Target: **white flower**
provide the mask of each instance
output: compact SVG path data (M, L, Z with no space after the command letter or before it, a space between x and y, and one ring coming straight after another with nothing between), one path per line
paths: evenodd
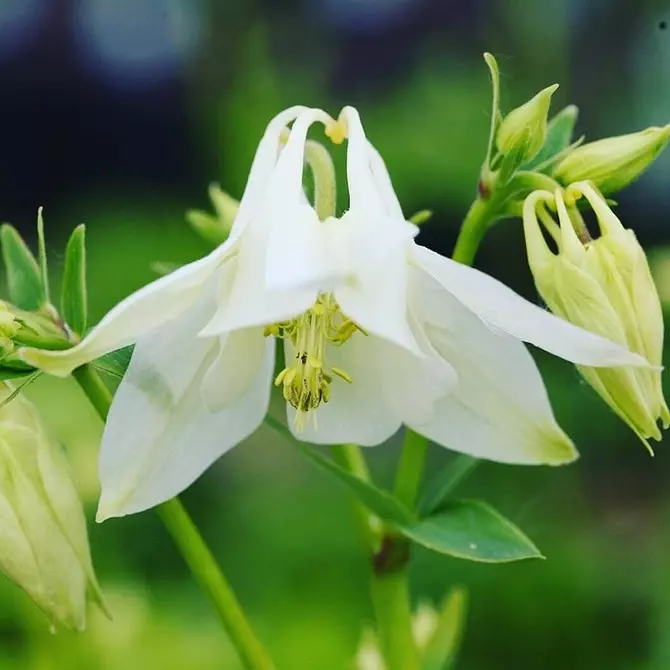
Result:
M286 367L275 380L287 399L289 425L299 439L322 443L379 444L405 425L454 450L503 462L532 464L569 462L577 455L571 442L556 424L541 378L523 340L578 364L594 366L647 365L644 360L613 343L574 326L529 303L496 280L414 244L415 227L406 222L382 160L367 141L357 111L345 107L338 123L321 110L293 107L272 119L258 148L230 238L212 254L146 286L113 308L80 344L65 352L23 350L24 360L53 374L66 375L78 365L136 341L130 366L116 394L104 434L100 462L102 490L99 519L141 511L171 498L192 483L213 461L257 429L267 412L274 371L276 338L284 339ZM334 140L348 135L347 172L350 208L341 218L320 221L302 193L302 172L307 129L319 121ZM281 133L295 119L283 150Z

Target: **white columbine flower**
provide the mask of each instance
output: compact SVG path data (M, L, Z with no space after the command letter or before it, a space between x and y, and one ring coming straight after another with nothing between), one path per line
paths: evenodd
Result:
M288 424L298 439L319 443L379 444L405 425L451 449L502 462L530 464L561 464L577 457L572 443L556 423L540 376L523 340L583 366L647 365L642 358L605 339L578 328L529 303L495 279L415 244L416 228L405 221L382 159L366 139L357 111L346 107L337 122L320 110L294 106L272 119L259 145L230 238L212 254L146 286L115 306L78 346L66 351L23 350L24 360L57 376L112 350L136 342L130 366L115 396L102 442L100 466L102 493L98 519L138 512L164 501L181 492L221 455L256 430L267 412L273 379L287 398ZM322 122L333 140L348 137L347 170L350 208L342 217L320 221L303 194L302 179L306 133L314 122ZM275 377L275 343L283 340L286 367ZM285 127L294 122L284 147Z

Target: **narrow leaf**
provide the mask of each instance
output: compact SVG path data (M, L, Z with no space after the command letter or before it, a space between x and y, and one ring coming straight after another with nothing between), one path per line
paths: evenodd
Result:
M6 381L26 377L34 374L35 370L32 368L22 369L18 369L10 367L4 366L0 366L0 381Z
M484 502L475 500L463 500L448 503L437 513L411 526L401 527L400 532L413 541L436 552L459 558L480 562L499 563L534 558L543 558L536 546L513 524Z
M457 486L466 479L479 463L479 459L464 454L457 456L429 482L421 498L419 508L421 511L422 515L430 515L443 503Z
M73 232L67 244L65 256L65 263L61 294L61 314L73 332L80 336L84 334L86 327L87 313L86 262L85 239L85 226L81 223Z
M451 589L444 599L441 605L436 629L428 641L422 661L421 670L450 670L454 668L463 635L467 610L467 592L465 588L458 586Z
M48 268L46 246L43 216L43 208L39 206L38 210L37 223L38 245L38 263L46 300L48 303L50 300L50 295L48 273Z
M555 115L549 122L547 129L547 135L544 143L540 151L522 168L525 170L533 170L569 146L571 142L578 115L578 108L573 105L569 105Z
M13 389L11 393L0 402L0 410L8 404L22 392L31 384L39 378L43 373L39 370L33 372L26 377L24 381Z
M308 445L295 439L282 423L268 415L265 422L290 440L289 442L311 460L316 466L334 476L356 496L360 501L365 506L383 521L398 527L413 524L414 520L412 513L388 492L381 489L370 483L363 480L347 471L330 459L323 456Z
M120 380L124 375L129 365L133 350L133 345L109 353L94 361L92 365L97 369L110 375L115 377Z
M31 252L16 229L8 224L3 224L0 230L0 241L2 245L2 254L6 271L9 300L21 309L28 311L35 311L41 308L46 302L46 291L43 283L38 264Z

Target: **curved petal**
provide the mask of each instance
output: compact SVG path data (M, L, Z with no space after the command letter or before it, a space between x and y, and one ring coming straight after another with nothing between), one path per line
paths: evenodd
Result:
M180 315L192 305L202 290L202 286L232 251L233 245L226 242L208 256L178 269L138 290L113 307L79 344L70 349L62 351L48 351L29 348L20 350L20 356L24 361L53 375L66 376L75 368L107 353L131 344L139 338Z
M407 282L408 270L406 245L402 244L385 254L384 260L365 267L359 267L351 280L335 288L334 295L344 314L368 332L395 343L420 357L421 351L409 326L407 304Z
M341 347L330 347L327 352L327 365L342 369L352 377L351 385L335 375L332 382L329 402L321 404L313 415L307 415L303 430L297 430L295 423L296 411L287 403L287 419L289 428L297 439L318 444L356 443L362 446L373 446L385 441L400 428L401 420L393 412L385 401L380 382L381 370L377 353L378 339L357 333ZM295 359L295 349L289 341L284 341L286 365L292 364Z
M577 454L571 441L556 423L544 385L533 359L521 342L507 335L495 333L485 326L478 317L418 270L413 278L415 300L413 304L420 319L427 322L424 329L434 349L454 367L458 375L458 388L455 393L444 396L436 402L432 420L421 422L408 422L411 428L440 444L454 450L499 462L523 464L562 464L574 460Z
M235 348L238 343L234 338L225 341L224 348L232 346L233 350L221 355L221 343L218 338L208 339L194 337L211 313L212 296L203 296L199 303L181 317L138 342L129 367L116 393L102 440L99 469L102 491L98 515L99 520L141 511L169 499L187 487L220 456L252 433L262 421L268 407L274 361L274 340L268 337L260 356L255 359L256 369L243 358L250 353L246 347ZM202 392L208 372L222 358L239 361L246 371L245 383L241 382L237 397L229 388L226 407L220 408L214 402L213 412L203 403Z
M241 233L244 227L252 217L262 201L263 195L277 162L280 153L281 141L281 134L287 125L309 108L302 106L294 106L281 112L270 121L256 151L250 170L247 182L237 213L230 237L235 240Z
M524 299L499 281L475 269L453 261L416 244L412 253L415 263L483 321L491 327L532 344L562 358L578 364L596 367L608 367L626 365L648 367L649 363L639 356L613 342L573 325Z
M393 218L403 220L405 219L403 211L392 184L389 172L383 159L379 153L373 145L369 143L369 162L374 182L384 205L387 215Z

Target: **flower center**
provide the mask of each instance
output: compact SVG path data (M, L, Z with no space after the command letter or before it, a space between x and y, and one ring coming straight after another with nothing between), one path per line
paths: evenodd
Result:
M366 334L358 325L343 315L337 303L330 294L324 294L319 296L311 308L298 317L289 321L269 325L265 329L265 336L272 336L290 341L296 350L294 362L283 369L276 377L274 383L277 387L281 386L284 397L296 410L295 425L299 430L303 428L308 414L330 399L330 387L334 375L351 384L353 379L342 369L326 365L327 345L340 346L352 337L357 331ZM316 425L316 414L313 419Z

